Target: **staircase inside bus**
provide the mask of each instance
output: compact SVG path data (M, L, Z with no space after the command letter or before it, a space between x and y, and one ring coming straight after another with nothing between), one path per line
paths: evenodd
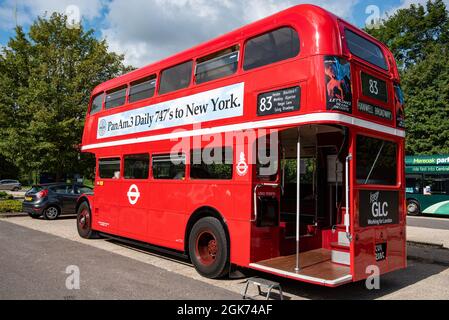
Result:
M256 237L271 235L270 249L256 257L260 251L253 247L257 263L250 264L254 268L309 282L330 286L335 286L352 281L350 266L350 238L347 227L349 217L346 213L345 163L348 159L348 145L349 133L347 128L334 125L308 125L278 131L278 166L277 174L272 176L261 175L259 171L257 184L254 193L257 220L254 226Z

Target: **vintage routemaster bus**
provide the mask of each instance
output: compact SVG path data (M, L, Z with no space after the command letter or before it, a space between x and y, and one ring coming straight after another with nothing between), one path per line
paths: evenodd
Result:
M404 143L404 116L399 74L392 54L382 43L331 13L313 5L299 5L239 29L169 58L103 83L94 89L86 118L81 151L93 153L97 160L94 195L81 196L77 208L78 233L86 239L101 235L138 243L188 256L200 275L212 278L226 276L233 267L249 268L302 281L331 287L368 278L376 265L381 274L406 267Z

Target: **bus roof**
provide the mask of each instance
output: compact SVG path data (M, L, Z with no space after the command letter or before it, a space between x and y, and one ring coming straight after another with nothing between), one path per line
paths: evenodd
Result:
M220 49L237 44L240 40L255 36L269 30L279 27L279 21L283 21L295 15L304 19L297 19L303 26L299 31L302 44L301 51L303 55L320 54L341 54L341 44L336 40L339 34L338 22L343 20L323 8L314 5L306 4L301 4L290 8L255 22L251 23L233 31L203 43L164 59L140 68L126 74L107 81L99 85L93 90L92 95L126 84L143 76L148 75L178 64L182 63L195 57L206 55ZM374 38L363 31L365 37L387 49L387 48ZM318 43L314 37L307 37L307 34L320 34L320 43ZM361 31L357 28L344 20L345 25L349 26L359 31ZM335 41L325 41L325 37Z

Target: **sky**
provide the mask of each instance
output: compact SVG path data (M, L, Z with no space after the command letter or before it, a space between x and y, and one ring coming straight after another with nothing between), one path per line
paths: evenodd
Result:
M6 46L10 36L14 34L16 22L27 30L32 22L39 16L49 16L55 11L67 14L71 21L79 21L86 28L92 28L96 37L100 39L106 38L111 50L125 55L125 64L140 67L156 61L233 30L246 24L260 19L297 4L308 3L319 5L339 16L360 27L364 27L366 22L377 17L384 17L387 13L391 15L397 10L413 3L425 3L426 0L322 0L299 1L295 0L0 0L0 46ZM449 0L444 1L449 5Z

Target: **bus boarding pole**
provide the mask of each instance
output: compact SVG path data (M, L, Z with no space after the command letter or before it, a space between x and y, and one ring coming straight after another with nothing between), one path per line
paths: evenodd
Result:
M296 264L295 271L298 272L300 271L299 250L300 234L300 186L301 164L301 143L300 130L298 127L297 155L297 191L296 214Z

